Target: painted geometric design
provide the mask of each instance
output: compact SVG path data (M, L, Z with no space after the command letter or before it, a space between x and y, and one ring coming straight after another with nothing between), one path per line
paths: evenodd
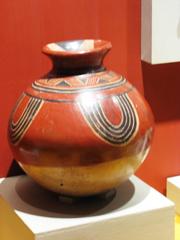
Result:
M66 77L58 78L39 79L32 84L32 87L38 91L38 87L40 91L42 89L46 90L48 89L57 90L69 90L77 88L86 88L91 87L95 88L98 87L102 87L110 85L121 80L125 82L125 79L121 76L118 75L111 71L101 71L103 72L83 74L82 75ZM51 90L47 91L50 92L50 91Z
M84 102L79 103L80 108L83 115L86 121L95 134L102 139L107 142L111 144L122 145L124 145L128 143L133 139L137 132L139 127L139 120L138 115L134 106L132 102L127 93L124 93L118 96L113 96L113 100L117 105L121 112L121 120L119 124L112 124L106 116L102 108L101 103L88 104L88 105Z
M11 127L10 135L10 139L13 144L17 144L21 140L28 129L34 120L39 111L42 106L44 101L40 99L38 99L31 97L26 105L23 112L17 121L15 123L12 119L11 123L10 127Z
M102 78L98 79L98 83L102 84L107 83L109 82L105 79L100 79Z
M59 82L58 81L58 85L57 83L56 86L65 87L70 87L71 86L67 81L63 80Z
M37 91L53 93L66 93L64 94L73 93L78 93L86 91L93 91L109 89L116 87L118 87L126 82L126 79L121 76L116 75L112 77L112 72L107 72L103 74L87 74L76 76L64 78L52 79L53 80L45 79L41 79L36 81L32 84L32 88L36 90Z

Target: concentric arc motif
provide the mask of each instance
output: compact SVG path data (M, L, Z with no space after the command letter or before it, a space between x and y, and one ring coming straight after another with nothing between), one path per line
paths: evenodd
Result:
M31 97L25 107L24 110L19 118L16 122L11 121L10 126L10 139L13 144L18 144L23 137L26 132L34 120L39 111L42 106L44 101L41 99L39 99Z
M95 134L105 141L111 144L113 144L124 145L128 143L133 139L137 132L139 127L139 120L138 115L134 106L132 102L127 93L125 93L118 96L113 96L113 99L119 108L122 116L119 124L114 124L109 121L104 112L100 102L96 103L92 105L87 105L83 102L79 103L80 108L83 115L86 121Z

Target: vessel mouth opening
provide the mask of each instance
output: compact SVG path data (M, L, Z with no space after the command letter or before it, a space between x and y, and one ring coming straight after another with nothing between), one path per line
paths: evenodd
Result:
M44 46L43 51L45 53L55 55L74 55L93 52L100 52L104 50L108 50L112 47L110 42L108 41L102 40L96 39L98 40L90 39L86 39L84 40L73 40L57 42L49 43L48 44Z

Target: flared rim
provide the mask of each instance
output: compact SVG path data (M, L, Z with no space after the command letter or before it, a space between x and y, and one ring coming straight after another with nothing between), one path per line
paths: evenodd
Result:
M44 46L42 50L44 54L59 56L67 56L80 55L85 54L102 52L110 50L112 46L111 43L111 42L105 40L97 39L84 39L80 40L72 40L56 42L49 43Z

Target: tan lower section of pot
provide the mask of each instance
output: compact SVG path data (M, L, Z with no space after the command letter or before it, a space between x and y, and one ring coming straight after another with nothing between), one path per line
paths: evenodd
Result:
M140 160L141 158L132 156L134 157L122 158L118 160L111 161L95 164L88 166L65 166L61 167L51 166L41 166L25 164L20 163L21 166L27 174L31 176L34 180L42 186L50 190L64 195L73 196L87 196L105 192L117 186L126 180L131 176L141 163Z

